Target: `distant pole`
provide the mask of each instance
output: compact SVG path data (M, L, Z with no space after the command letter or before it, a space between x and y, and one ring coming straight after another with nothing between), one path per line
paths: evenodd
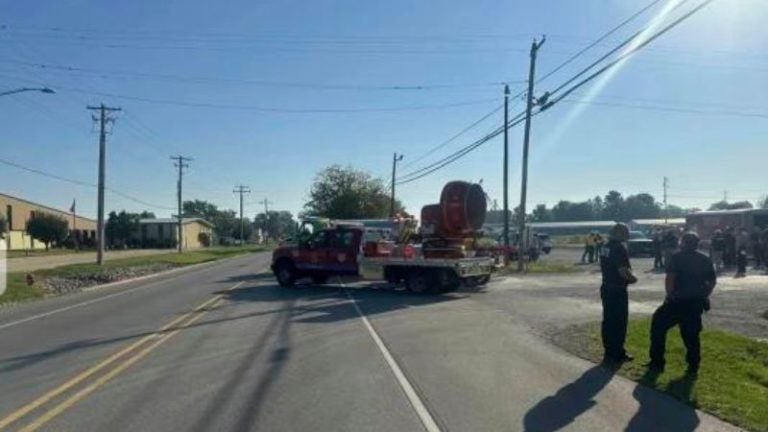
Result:
M179 155L176 156L171 156L171 159L174 160L174 166L178 168L177 192L178 230L178 242L177 248L179 253L182 253L183 239L183 221L182 198L182 186L183 172L184 168L188 168L189 166L188 162L193 159Z
M390 218L394 217L395 213L395 188L396 170L397 162L403 160L403 154L399 155L395 152L393 155L392 169L391 188L390 213Z
M99 117L93 116L94 121L98 121L100 125L99 152L98 181L97 204L98 208L97 213L97 264L102 266L105 246L104 202L105 176L106 140L106 124L115 120L109 117L107 113L120 111L120 108L108 107L102 104L99 106L86 106L87 109L93 111L99 111Z
M531 46L530 55L530 63L527 98L526 117L524 133L524 138L522 168L521 193L519 220L519 237L520 239L518 251L518 271L524 271L524 253L527 248L527 239L525 235L525 222L527 191L528 163L532 110L534 103L534 93L535 70L537 52L544 43L546 38L542 38L541 42L538 42L534 39Z
M664 176L663 181L663 190L664 216L665 225L669 224L668 223L668 215L669 214L668 207L668 195L667 195L669 183L668 177Z
M510 245L509 236L509 206L508 183L508 106L510 90L508 85L504 85L504 138L503 161L503 212L504 230L503 235L504 241L504 245L508 247Z
M240 206L240 245L243 246L244 244L244 227L243 204L243 198L244 194L251 192L248 186L242 185L237 185L233 191L233 193L239 194Z
M269 216L269 204L274 202L269 201L266 197L261 201L258 202L264 205L265 225L264 235L265 239L265 241L268 236Z

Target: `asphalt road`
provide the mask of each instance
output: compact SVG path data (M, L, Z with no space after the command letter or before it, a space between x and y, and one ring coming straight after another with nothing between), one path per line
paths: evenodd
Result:
M460 292L438 297L414 296L405 292L345 285L280 289L266 273L267 254L251 255L160 278L48 300L0 311L0 429L68 431L104 430L281 431L550 431L559 430L596 431L714 431L733 430L730 426L653 391L641 387L549 345L513 307L520 290L510 289L507 281L493 282L485 292Z

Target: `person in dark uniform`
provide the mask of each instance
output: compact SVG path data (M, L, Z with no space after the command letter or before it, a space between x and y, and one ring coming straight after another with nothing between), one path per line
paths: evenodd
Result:
M654 252L654 269L660 269L664 268L664 265L662 257L663 256L662 239L662 233L661 229L656 228L654 231L652 239Z
M730 268L736 264L736 239L733 227L727 226L724 232L724 239L725 245L724 256L723 261L726 268Z
M695 233L689 232L684 235L681 242L681 251L673 255L667 269L666 284L666 300L653 314L651 326L651 340L649 369L662 373L665 366L665 348L667 332L675 325L679 325L681 337L686 348L686 358L689 374L697 374L700 363L700 344L699 335L702 329L701 314L709 309L709 298L716 284L716 275L712 261L705 255L697 251L699 239Z
M600 251L601 259L602 283L600 291L603 309L603 317L601 329L602 340L604 349L604 364L618 364L634 359L626 353L624 346L627 331L628 319L628 297L627 286L638 281L632 272L628 253L625 243L629 237L629 228L624 224L618 223L611 230L609 234L609 240Z

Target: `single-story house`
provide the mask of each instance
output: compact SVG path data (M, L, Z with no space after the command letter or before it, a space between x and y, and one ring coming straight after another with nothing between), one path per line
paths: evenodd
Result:
M617 223L613 221L575 221L571 222L535 222L527 224L534 232L547 234L555 236L566 235L585 235L594 232L605 234Z
M139 220L139 232L135 234L137 239L143 247L175 248L178 244L178 219L174 218L153 218ZM214 225L205 219L199 218L182 218L182 249L196 249L210 246L212 243Z

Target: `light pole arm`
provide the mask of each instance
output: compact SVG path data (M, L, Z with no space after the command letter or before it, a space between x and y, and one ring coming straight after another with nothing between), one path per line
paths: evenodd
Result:
M2 92L0 92L0 96L5 96L24 92L35 91L51 94L55 93L56 92L52 89L46 87L40 88L30 88L24 87L26 88L21 88L13 90Z

